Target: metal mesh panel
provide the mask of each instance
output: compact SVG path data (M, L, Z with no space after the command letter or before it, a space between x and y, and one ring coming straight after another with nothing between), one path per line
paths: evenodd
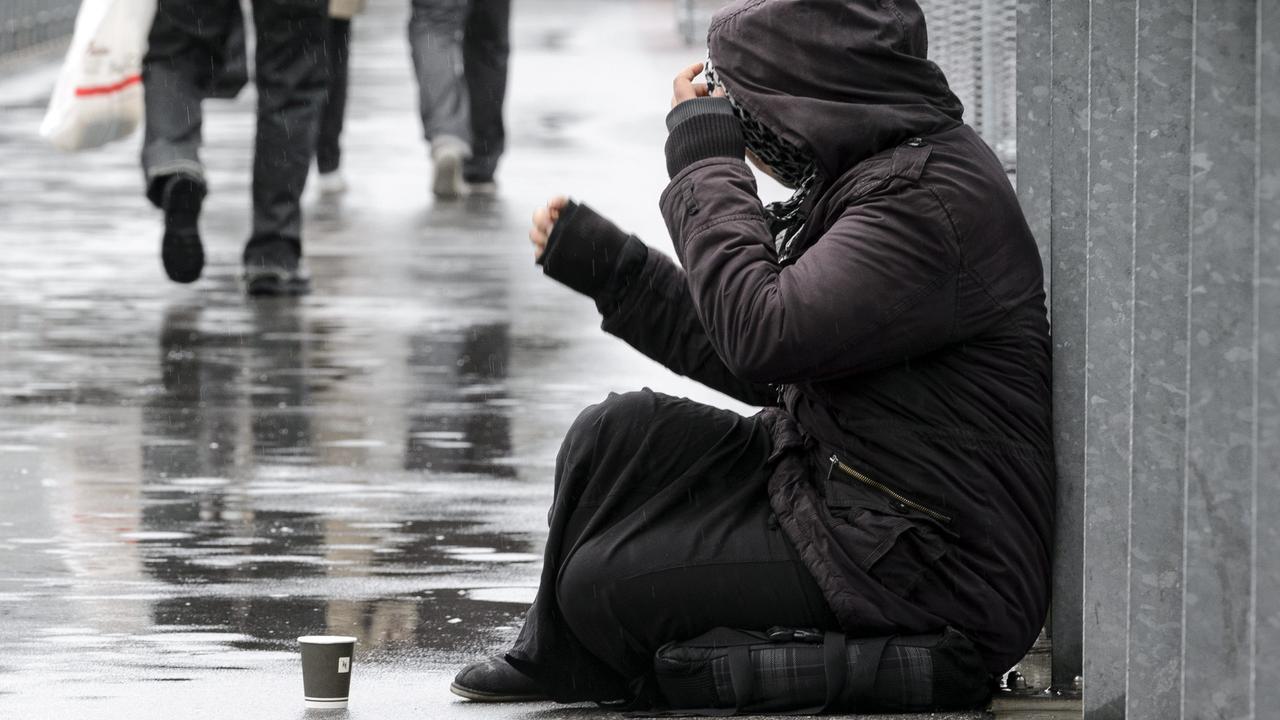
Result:
M967 119L1009 167L1013 166L1016 150L1016 0L920 0L928 23L930 38L930 57L943 69L954 91L965 105ZM684 40L692 46L703 42L711 14L724 0L674 0L677 28Z
M0 59L5 59L32 48L70 36L73 29L75 16L81 0L1 0L0 5Z
M930 37L930 57L943 69L954 91L966 106L966 118L1008 165L1012 166L1016 152L1016 0L926 0L921 3L927 19Z

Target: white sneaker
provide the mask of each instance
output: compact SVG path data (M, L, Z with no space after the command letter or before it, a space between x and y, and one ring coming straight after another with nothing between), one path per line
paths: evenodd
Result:
M439 199L450 200L459 198L463 193L462 168L463 162L468 154L468 147L463 141L450 137L441 137L433 141L432 151L433 171L432 192Z
M322 196L332 196L342 194L346 192L348 188L346 181L340 170L336 170L326 173L319 173L317 180L317 184L319 192Z

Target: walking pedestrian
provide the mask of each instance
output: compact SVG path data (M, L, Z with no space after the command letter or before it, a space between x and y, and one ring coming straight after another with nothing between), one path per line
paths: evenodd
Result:
M303 265L300 199L316 144L316 137L327 85L326 40L328 36L328 0L256 0L252 3L256 33L257 126L252 180L253 226L242 256L244 281L249 294L295 294L307 291L310 279ZM198 227L201 208L208 186L200 155L203 99L219 94L220 68L243 64L243 24L238 0L159 0L143 64L146 122L142 161L150 201L165 212L162 260L168 276L178 283L192 283L201 276L206 257Z
M326 47L328 64L328 86L320 121L316 154L318 174L317 182L322 195L330 196L346 192L347 184L341 170L341 151L340 140L343 129L348 87L352 19L364 9L365 0L330 0L329 11L329 39Z
M420 113L433 164L432 192L439 199L455 199L466 190L483 196L496 193L495 172L506 145L503 112L508 70L510 0L413 0L409 28L411 50L419 87Z
M690 66L676 77L665 157L671 181L659 202L682 268L586 207L558 197L536 213L531 238L545 274L594 299L605 329L670 369L764 410L751 417L647 390L612 396L580 414L559 451L541 584L518 639L505 655L464 668L452 690L475 701L634 699L652 671L656 649L721 626L757 630L775 626L838 630L853 638L930 633L952 626L968 637L993 675L1021 660L1042 627L1048 604L1053 493L1048 330L1040 255L1000 161L968 125L940 70L926 59L924 15L915 0L887 3L838 0L739 0L722 9L711 25L706 84L693 82L704 65ZM745 157L796 192L790 200L763 207Z

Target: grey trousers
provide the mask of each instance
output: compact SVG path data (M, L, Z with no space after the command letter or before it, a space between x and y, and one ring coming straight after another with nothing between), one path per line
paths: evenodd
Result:
M464 164L464 178L473 182L491 180L505 147L505 131L502 116L508 69L510 0L413 0L409 30L412 56L418 80L420 107L425 139L432 143L451 138L466 144L471 156Z
M327 0L254 0L253 6L256 43L257 124L252 183L253 217L251 242L285 238L297 243L301 236L300 199L314 152L320 114L327 88L326 42L328 25ZM143 62L146 126L142 156L148 197L159 207L166 177L180 173L204 182L205 172L199 157L202 123L202 99L219 93L219 69L236 62L227 56L230 38L243 28L238 0L160 0Z

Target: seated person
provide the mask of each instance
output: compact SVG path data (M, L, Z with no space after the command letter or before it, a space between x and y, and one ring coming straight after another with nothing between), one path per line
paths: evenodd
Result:
M938 67L926 59L925 19L915 0L745 0L721 10L710 28L707 66L692 65L677 76L666 151L670 181L660 203L680 266L580 204L557 198L535 214L531 239L546 274L595 300L606 330L672 370L764 410L751 417L647 390L612 396L581 413L558 454L541 585L516 643L504 656L470 665L455 679L454 692L474 700L602 701L637 697L659 646L717 628L813 627L867 637L958 629L975 644L993 675L1019 661L1038 635L1048 607L1053 494L1049 340L1040 256L1001 163L962 118L962 108ZM790 200L764 207L745 159L796 192Z

